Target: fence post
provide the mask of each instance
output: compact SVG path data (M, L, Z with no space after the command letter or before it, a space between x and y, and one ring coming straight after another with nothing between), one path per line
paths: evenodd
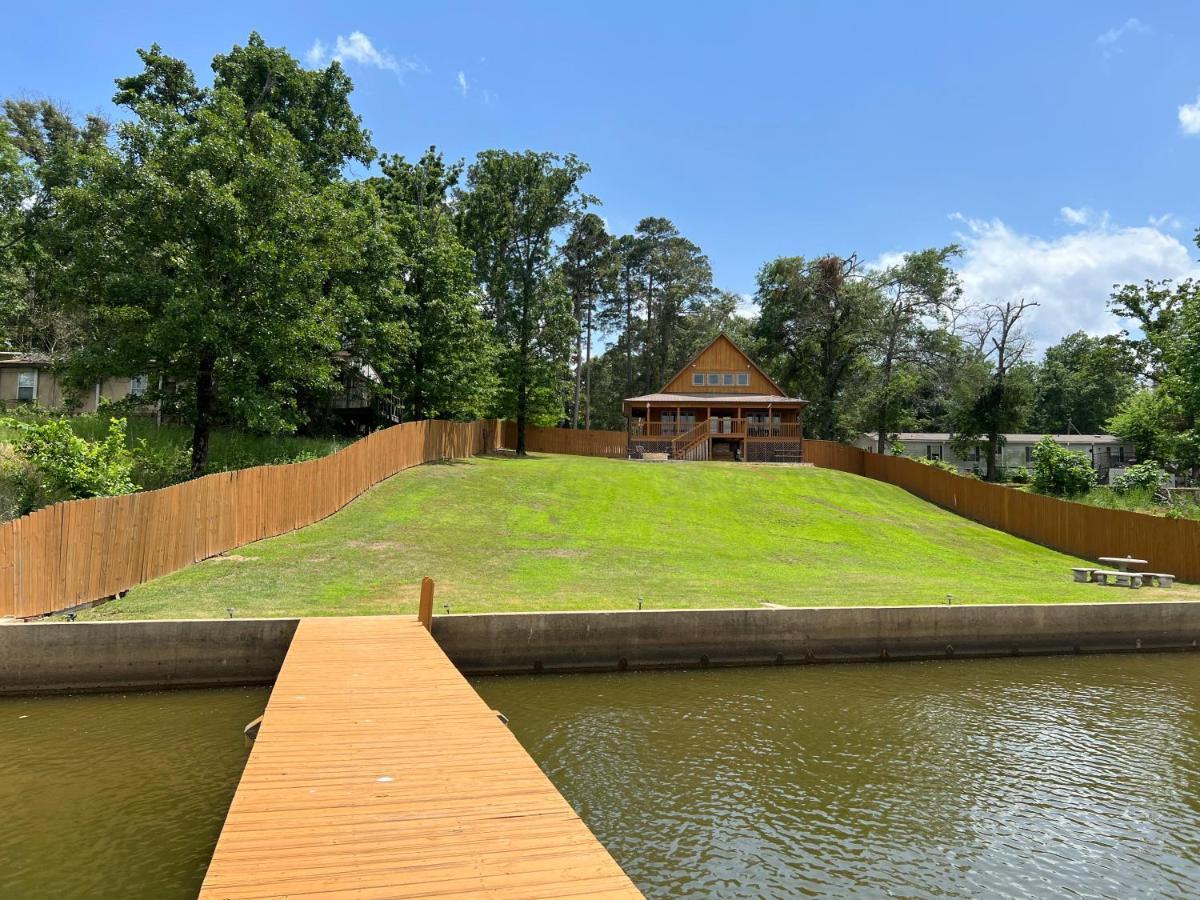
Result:
M418 620L427 630L431 630L433 607L434 581L426 575L422 580L418 612Z

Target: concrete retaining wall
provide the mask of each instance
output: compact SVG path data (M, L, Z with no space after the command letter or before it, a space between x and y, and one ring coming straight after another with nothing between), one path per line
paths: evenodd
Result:
M714 666L1150 650L1193 650L1200 639L1200 603L1193 602L1046 605L986 605L947 607L880 607L453 615L434 618L434 636L455 664L466 673L525 673L543 671L598 671L640 668Z
M434 636L454 663L465 673L517 673L743 665L1066 653L1196 649L1200 634L1200 602L1026 605L890 607L495 614L440 616L433 620ZM0 627L0 694L272 683L280 667L298 622L293 619L35 623Z
M274 681L295 630L298 619L263 619L259 620L176 620L115 622L33 623L0 627L0 694L251 684L268 684Z

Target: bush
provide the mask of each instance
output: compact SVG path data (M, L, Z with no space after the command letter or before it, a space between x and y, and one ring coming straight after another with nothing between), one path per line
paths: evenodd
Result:
M51 503L65 500L125 494L138 490L132 479L133 455L126 447L125 419L112 419L103 440L89 441L77 436L65 419L52 419L42 422L8 418L0 424L15 433L15 459L5 463L5 477L15 487L17 514L24 514Z
M957 466L940 459L918 458L917 461L922 464L957 475L961 473Z
M1022 466L1014 469L1007 473L1007 477L1011 482L1019 484L1029 484L1033 477L1028 468Z
M1059 496L1073 496L1087 493L1096 485L1097 479L1096 473L1089 459L1083 454L1060 447L1050 436L1041 439L1033 450L1034 468L1032 482L1038 492Z
M1156 462L1152 460L1131 466L1112 480L1112 489L1119 494L1125 494L1135 489L1145 489L1156 493L1166 482L1169 477L1168 473Z

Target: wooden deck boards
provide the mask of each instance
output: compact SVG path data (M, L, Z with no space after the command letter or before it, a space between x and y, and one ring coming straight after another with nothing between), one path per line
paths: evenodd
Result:
M203 884L201 898L322 897L641 897L640 893L504 725L473 690L414 616L302 619L286 657Z

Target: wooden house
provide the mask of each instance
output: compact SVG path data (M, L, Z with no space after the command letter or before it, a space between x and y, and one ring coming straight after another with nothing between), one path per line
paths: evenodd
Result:
M787 396L782 388L723 332L705 347L657 393L624 399L623 409L626 420L630 457L638 458L650 453L666 453L670 458L694 460L725 459L764 462L800 462L804 460L803 411L809 402Z

